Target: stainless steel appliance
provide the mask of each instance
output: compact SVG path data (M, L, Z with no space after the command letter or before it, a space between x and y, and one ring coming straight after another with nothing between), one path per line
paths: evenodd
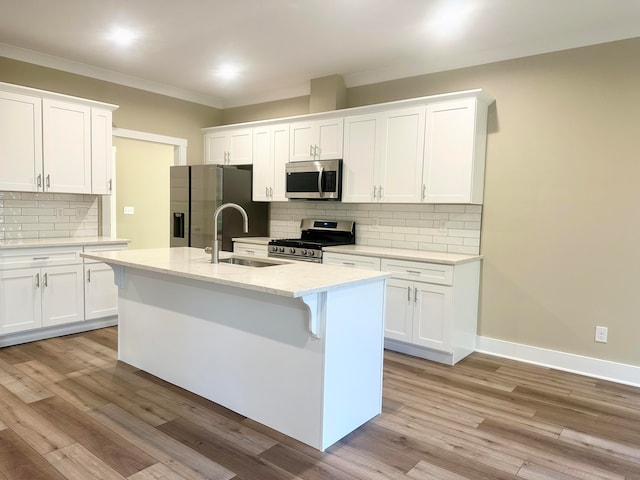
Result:
M290 162L286 164L286 189L285 196L290 199L338 200L341 198L342 178L342 160L319 160L317 161L310 161Z
M269 241L268 256L289 259L306 261L318 263L322 263L322 247L340 245L355 244L355 221L340 221L303 219L300 226L301 234L300 238L294 239L277 239Z
M218 241L222 250L232 251L232 237L263 236L268 235L268 203L252 202L252 171L251 166L192 165L194 166L175 166L170 168L170 214L171 218L170 247L187 246L202 248L213 246L214 227L213 220L215 209L224 203L236 203L245 209L249 218L249 233L243 233L243 217L237 212L223 212L218 219Z

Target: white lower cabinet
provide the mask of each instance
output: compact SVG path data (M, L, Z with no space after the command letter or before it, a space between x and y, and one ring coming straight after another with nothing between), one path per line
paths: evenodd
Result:
M393 275L386 283L385 316L385 348L443 363L452 365L474 351L476 342L480 268L480 260L451 265L392 258L381 258L333 252L324 252L323 263L358 268L365 268L389 272Z
M49 252L29 251L20 251L13 255L2 256L0 267L0 328L0 334L4 334L80 321L84 320L83 279L82 261L79 256L79 250Z
M117 314L117 291L112 268L103 263L91 261L84 262L80 255L83 246L62 246L46 248L26 248L0 250L0 347L104 326L95 322L85 324L85 321L104 319L111 322ZM104 246L84 246L85 251L126 249L127 243Z

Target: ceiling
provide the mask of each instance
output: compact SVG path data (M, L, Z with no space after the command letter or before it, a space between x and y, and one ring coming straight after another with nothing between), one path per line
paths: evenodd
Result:
M251 104L309 94L310 79L340 74L348 87L640 36L640 0L183 0L0 0L0 55L222 108ZM129 48L114 46L107 38L115 25L136 30L138 37ZM224 63L234 65L239 73L235 80L220 79L218 71ZM454 7L446 17L442 13L444 7Z

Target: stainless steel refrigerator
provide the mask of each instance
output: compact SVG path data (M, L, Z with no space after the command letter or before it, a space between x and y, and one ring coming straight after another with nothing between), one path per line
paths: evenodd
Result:
M242 206L247 212L249 220L249 233L244 233L241 213L233 209L227 209L220 213L218 220L218 239L221 250L232 251L232 237L268 236L268 203L251 201L252 189L252 171L251 166L192 165L194 166L173 166L170 170L170 211L171 221L170 247L187 246L202 248L213 245L213 216L217 207L225 203L236 203Z

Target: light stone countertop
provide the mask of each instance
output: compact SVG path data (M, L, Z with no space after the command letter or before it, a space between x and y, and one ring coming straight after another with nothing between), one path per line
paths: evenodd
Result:
M359 245L343 245L341 246L324 247L322 252L329 252L365 256L370 256L382 258L406 260L411 261L420 261L440 264L453 265L482 260L482 255L474 255L451 253L428 251L371 246Z
M78 246L90 246L129 243L130 240L121 238L111 237L95 236L91 237L53 238L29 239L22 239L0 240L0 249L36 248L49 247Z
M279 265L259 268L221 263L217 264L210 264L210 255L205 254L202 249L181 247L175 248L144 249L89 253L82 253L81 257L92 259L107 263L168 275L203 281L261 292L296 298L311 294L323 292L373 281L378 281L391 277L389 273L304 262L293 262L279 261ZM225 258L233 254L222 251L219 258ZM260 260L255 257L244 257L256 260ZM275 262L279 260L269 259Z

